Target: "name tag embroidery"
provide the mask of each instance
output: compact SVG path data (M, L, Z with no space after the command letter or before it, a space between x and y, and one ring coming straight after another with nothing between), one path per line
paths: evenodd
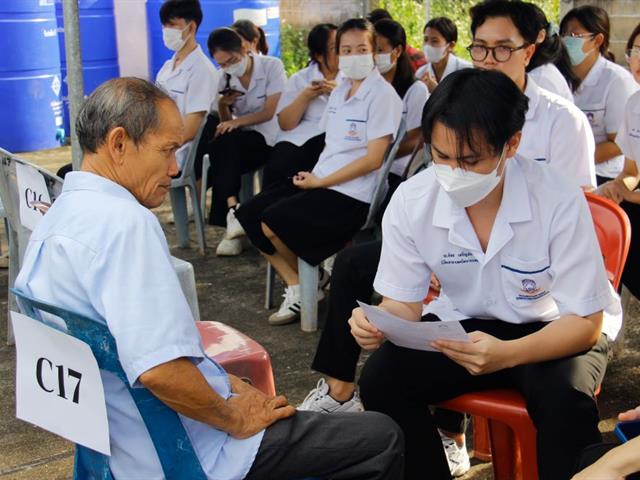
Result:
M441 265L458 265L472 263L479 263L472 253L465 251L456 254L451 252L443 254L441 261Z

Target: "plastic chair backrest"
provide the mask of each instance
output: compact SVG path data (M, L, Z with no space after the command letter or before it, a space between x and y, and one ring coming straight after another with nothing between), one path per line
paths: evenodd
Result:
M7 151L0 148L0 198L2 201L11 230L17 233L21 241L19 246L20 258L20 263L30 234L30 230L21 224L20 219L19 204L20 194L17 181L16 164L26 165L35 169L43 176L52 202L59 196L62 190L63 180L50 172L14 155Z
M591 193L585 193L591 213L607 273L615 290L619 288L620 283L630 245L631 235L631 226L625 211L615 203L601 196Z
M206 122L207 118L207 114L205 114L205 117L201 123L197 132L194 138L191 143L188 154L183 165L182 166L180 176L173 181L182 185L180 181L194 174L194 169L196 156L199 142L203 132Z
M400 145L406 134L406 124L404 119L401 120L397 133L394 140L389 146L385 154L382 165L377 172L376 183L376 187L372 196L366 221L361 230L365 230L372 227L375 222L377 213L384 200L388 187L387 180L391 166L395 158Z
M116 344L106 325L74 312L35 299L13 288L22 312L31 318L42 321L38 311L46 312L63 320L67 328L66 333L88 344L91 349L100 369L110 372L123 381L134 400L148 431L154 445L166 479L177 480L185 478L203 480L207 478L204 473L185 430L176 412L169 408L144 388L131 388L128 384L125 374L118 359ZM78 445L76 449L76 454L74 478L81 479L94 478L111 479L108 457Z

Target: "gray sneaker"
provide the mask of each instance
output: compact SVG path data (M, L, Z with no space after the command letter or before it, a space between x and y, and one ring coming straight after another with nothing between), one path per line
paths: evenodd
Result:
M325 413L344 412L362 412L364 409L357 391L354 391L352 398L345 402L338 402L329 395L329 386L322 377L318 382L316 388L312 389L302 403L296 408L301 411L312 411Z

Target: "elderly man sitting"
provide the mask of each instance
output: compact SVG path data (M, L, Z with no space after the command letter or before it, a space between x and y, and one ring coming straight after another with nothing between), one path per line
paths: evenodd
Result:
M177 107L167 94L144 80L123 77L106 82L87 99L77 119L77 133L84 156L82 170L67 175L62 194L33 232L16 286L32 296L105 322L115 339L121 364L131 385L144 386L179 414L204 470L209 479L287 479L314 475L329 478L398 479L403 477L403 439L397 425L386 416L372 412L336 415L298 412L281 396L271 398L229 374L204 355L194 320L173 269L166 240L156 217L148 209L161 204L177 171L175 153L182 143L183 123ZM102 371L111 437L111 469L115 479L163 479L162 469L140 415L122 381Z

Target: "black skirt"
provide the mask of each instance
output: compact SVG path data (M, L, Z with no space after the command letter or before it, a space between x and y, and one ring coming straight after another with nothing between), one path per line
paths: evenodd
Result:
M366 220L370 204L352 198L336 191L324 188L307 190L296 188L290 180L277 183L242 205L236 212L236 216L245 230L248 237L255 246L264 253L271 255L275 253L275 248L262 231L261 223L265 223L278 237L281 241L297 255L311 265L317 265L343 248L359 230Z

